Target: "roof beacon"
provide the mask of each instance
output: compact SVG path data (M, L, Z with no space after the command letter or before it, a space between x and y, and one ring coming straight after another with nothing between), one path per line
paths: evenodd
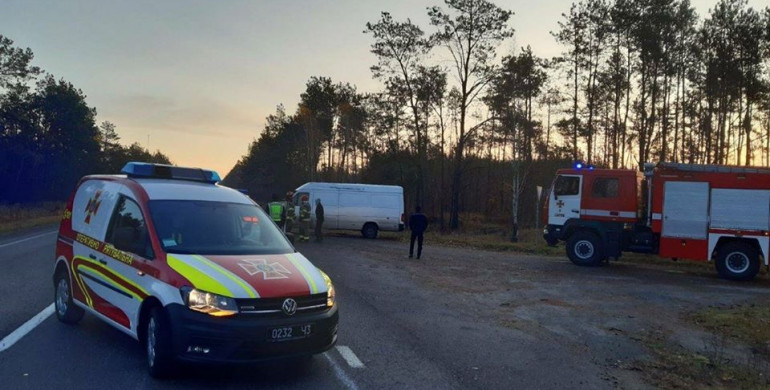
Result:
M170 165L139 162L128 162L120 172L131 178L151 178L194 181L215 184L221 180L217 172L210 170L186 167L179 167Z

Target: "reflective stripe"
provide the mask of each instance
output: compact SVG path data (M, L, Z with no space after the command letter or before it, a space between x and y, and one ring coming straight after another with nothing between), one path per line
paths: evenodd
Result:
M111 280L112 278L99 272L97 268L103 268L108 270L117 277L124 282L132 286L144 294L148 296L150 295L148 291L141 286L137 284L132 280L128 279L111 269L100 264L93 260L81 257L78 258L84 261L96 265L97 269L89 268L102 275L106 279ZM77 267L80 269L80 266Z
M591 216L608 217L631 218L636 218L636 212L622 211L596 210L597 209L582 209L581 212L584 215ZM612 215L613 212L617 214Z
M242 287L251 298L258 298L259 296L258 292L251 286L239 277L233 273L229 271L210 260L202 256L198 255L192 256L208 265L213 269L217 271L237 284Z
M286 254L287 257L303 276L307 282L312 294L326 292L326 285L319 271L303 256L297 253Z
M655 220L661 220L662 218L662 214L660 213L653 213L652 215L652 219Z
M130 290L116 283L108 276L102 273L97 270L81 264L77 267L79 271L96 278L100 281L105 283L122 292L135 298L141 302L143 299L142 297Z
M201 267L197 267L191 264L186 261L169 254L167 257L167 262L170 267L192 282L195 288L209 292L229 297L234 297L234 294L219 280L200 269Z
M93 308L93 303L84 283L80 277L76 269L75 264L76 259L84 260L88 260L81 256L74 256L72 261L70 265L71 267L71 272L73 279L75 279L78 284L79 285L89 307Z

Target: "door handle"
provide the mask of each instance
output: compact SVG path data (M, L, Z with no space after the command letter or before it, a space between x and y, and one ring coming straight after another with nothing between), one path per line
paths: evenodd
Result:
M107 261L103 259L99 259L99 263L104 264L102 265L107 265Z
M89 254L89 256L91 259L96 260L96 255L93 254Z
M576 213L580 214L579 213L579 210L572 209L571 212Z

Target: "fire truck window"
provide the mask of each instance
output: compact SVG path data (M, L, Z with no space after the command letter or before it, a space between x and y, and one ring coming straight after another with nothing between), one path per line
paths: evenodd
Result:
M592 196L598 198L613 198L618 197L619 193L619 180L616 178L596 178L593 185L592 192Z
M555 186L555 196L562 196L577 195L579 194L580 178L576 176L559 176L556 181Z

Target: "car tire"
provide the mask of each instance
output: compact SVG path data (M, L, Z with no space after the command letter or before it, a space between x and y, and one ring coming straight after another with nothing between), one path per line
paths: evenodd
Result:
M364 225L362 229L362 235L366 238L370 239L374 239L377 238L378 232L378 228L376 224L369 222Z
M170 325L166 314L161 307L157 306L151 309L144 326L145 326L144 338L143 342L144 346L146 361L149 373L152 377L160 379L169 377L172 373L175 367L175 361L172 350Z
M61 322L69 324L76 324L81 320L84 314L84 310L74 304L72 297L72 290L68 273L62 269L57 273L57 277L55 278L54 289L55 297L54 301L57 318Z
M757 250L746 243L740 242L731 242L722 246L719 250L715 265L718 272L721 277L729 280L740 281L745 281L753 279L759 271L760 263Z
M600 238L594 233L587 231L578 231L570 236L567 241L566 249L567 255L574 264L581 266L596 266L600 264L605 257L603 247Z

